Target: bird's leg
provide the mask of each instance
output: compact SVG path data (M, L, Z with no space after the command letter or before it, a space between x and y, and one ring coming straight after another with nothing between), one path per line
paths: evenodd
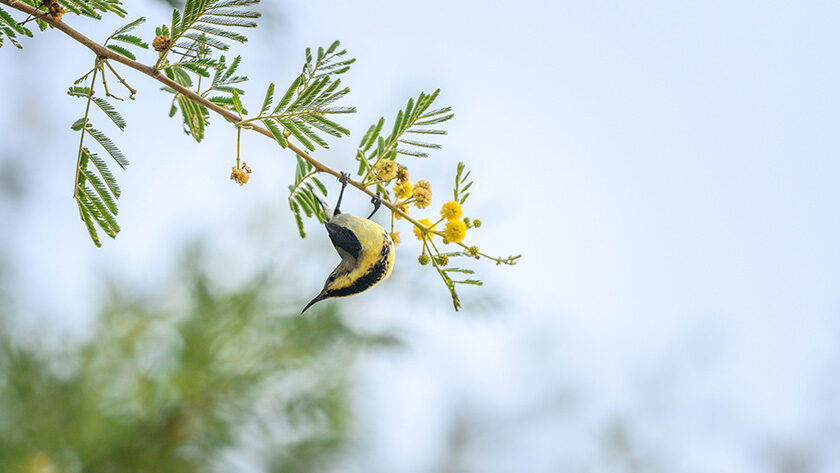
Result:
M374 208L370 215L366 218L370 219L377 211L380 207L381 205L381 201L380 194L381 193L377 192L376 197L371 198L371 202L374 206Z
M340 176L339 180L342 184L340 194L334 211L334 215L340 215L340 207L344 191L348 183L350 177L350 173L340 172L341 176Z

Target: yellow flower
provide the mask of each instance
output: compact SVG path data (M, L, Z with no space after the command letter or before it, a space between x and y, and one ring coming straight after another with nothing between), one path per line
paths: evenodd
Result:
M406 214L408 214L409 210L409 206L405 204L400 206L397 208ZM394 212L394 217L398 220L402 220L403 218L401 214Z
M425 239L431 240L434 235L430 233L423 235L421 228L415 225L414 228L414 233L418 239L422 241ZM417 222L427 227L431 229L429 230L434 230L433 223L427 218L423 218Z
M409 174L406 168L400 168L397 172L396 176L398 181L403 182L408 182L409 178Z
M463 213L461 205L455 201L449 201L442 206L441 212L441 216L448 220L457 219L461 217Z
M376 166L374 171L377 178L383 181L388 181L392 179L397 175L398 167L397 163L395 161L388 159L382 159Z
M400 243L400 232L390 232L390 236L393 242L398 246Z
M409 197L412 195L413 187L412 183L409 181L398 181L394 187L394 191L397 198L401 199Z
M419 180L414 186L413 192L413 196L415 199L415 204L418 208L422 209L427 207L430 205L432 196L431 186L430 183L424 180Z
M445 227L444 234L449 241L457 243L462 241L465 236L466 232L466 224L462 221L458 219L449 220Z
M448 255L442 254L440 254L435 257L435 262L440 266L447 266L449 261Z
M427 265L430 261L430 257L426 254L421 254L418 258L418 262L422 265Z

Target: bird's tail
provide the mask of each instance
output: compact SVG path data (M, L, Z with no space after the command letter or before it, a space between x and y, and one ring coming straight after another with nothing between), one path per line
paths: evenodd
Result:
M327 221L331 220L333 218L334 212L333 210L326 202L321 196L314 192L313 193L320 203L324 211Z

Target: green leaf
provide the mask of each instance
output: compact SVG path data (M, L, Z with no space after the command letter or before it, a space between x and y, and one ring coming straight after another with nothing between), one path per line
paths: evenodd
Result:
M85 224L89 234L96 247L101 247L101 242L99 238L92 220L92 216L90 214L85 208L80 201L76 200L80 211L81 218Z
M185 128L191 136L199 142L203 139L206 122L205 113L201 106L197 104L190 99L184 96L179 94L177 100L181 110Z
M104 160L103 160L95 153L90 152L87 148L83 148L83 152L86 158L93 162L104 181L115 198L119 198L121 194L121 190L118 185L115 178L108 168Z
M240 115L243 113L243 107L239 97L239 95L235 90L232 95L232 98L233 104L235 108Z
M99 142L99 143L113 158L123 169L129 164L128 160L125 157L112 141L101 132L93 127L89 122L86 128L87 133Z
M274 93L275 85L274 83L270 83L269 87L268 87L260 114L261 117L266 114L271 107Z
M305 147L312 152L314 150L314 146L304 133L295 126L295 123L288 119L278 119L277 121L293 136Z
M133 45L145 49L149 49L149 44L145 42L140 38L136 36L124 34L112 36L111 40L118 41Z
M178 65L178 67L191 71L203 77L209 78L210 74L207 69L194 63L185 62ZM175 66L172 67L175 68Z
M291 198L289 198L290 207L294 215L297 227L301 238L305 238L306 234L304 230L304 226L302 218L300 214L300 208L296 202Z
M121 27L114 31L110 37L113 38L124 33L130 32L135 28L146 21L145 17L141 17Z
M297 89L301 79L298 76L293 82L279 102L272 113L274 115L281 111L285 110L287 106L293 97Z
M288 145L282 130L280 128L273 120L265 119L263 122L269 130L275 139L282 148L286 148Z
M360 170L363 166L371 170L374 165L382 159L393 159L396 154L425 158L430 155L421 149L437 149L442 148L440 144L424 141L413 140L401 137L406 133L416 133L430 135L445 135L446 131L439 129L422 128L426 125L443 122L452 118L451 108L447 107L430 112L425 112L437 97L439 93L439 89L431 94L420 93L416 99L409 99L404 109L397 112L390 134L386 137L381 136L384 119L380 119L378 123L370 128L361 142L359 148L361 152L357 154L357 158L360 162ZM377 146L370 156L365 155L376 142ZM361 160L371 161L375 164L362 164Z
M132 60L136 60L136 56L128 50L120 46L112 44L109 44L105 47L120 54Z

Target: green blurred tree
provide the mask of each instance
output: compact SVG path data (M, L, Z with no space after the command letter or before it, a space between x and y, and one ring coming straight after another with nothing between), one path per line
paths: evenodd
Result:
M298 311L288 283L280 284L264 270L236 288L218 287L202 267L203 251L192 251L183 266L179 283L165 289L170 301L151 296L136 297L136 292L113 283L101 306L90 338L61 348L48 333L27 339L11 329L13 322L6 303L0 310L0 472L145 472L239 471L243 462L264 471L321 471L338 456L351 428L347 391L354 357L364 347L393 345L396 341L391 335L361 333L346 325L331 304L301 318Z

